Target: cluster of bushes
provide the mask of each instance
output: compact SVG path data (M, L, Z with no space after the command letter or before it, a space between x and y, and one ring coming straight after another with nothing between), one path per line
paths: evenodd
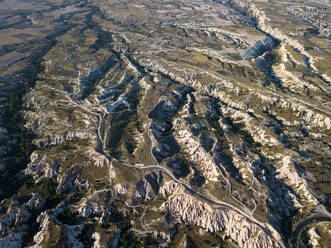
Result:
M218 119L213 118L209 113L207 116L206 116L209 123L216 131L215 131L217 136L220 137L224 136L224 132L222 128L220 126L218 122Z
M143 238L139 237L136 237L136 236L133 231L130 231L130 225L126 224L121 224L123 225L120 225L121 232L120 237L120 246L125 247L123 248L131 247L142 248L147 246L145 245L156 245L156 243L152 238L148 237Z
M43 197L49 201L50 201L55 198L56 198L56 188L57 184L50 178L46 177L40 182L39 183L35 183L34 178L33 180L32 176L26 176L23 181L24 186L26 191L31 192L33 192L41 194Z
M252 148L256 148L261 146L261 144L260 143L255 141L249 132L244 129L245 125L244 123L234 123L232 119L230 117L226 117L225 119L224 117L223 123L224 123L230 126L233 133L238 134L242 137L245 142L249 144Z
M310 241L307 231L307 229L302 230L298 236L297 243L297 247L300 248L309 248L313 247L311 246L309 241Z

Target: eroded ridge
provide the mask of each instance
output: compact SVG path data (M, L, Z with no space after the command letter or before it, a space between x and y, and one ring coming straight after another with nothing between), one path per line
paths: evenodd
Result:
M21 166L7 173L10 179L21 180L12 192L0 192L0 246L11 247L169 247L295 247L306 238L312 244L326 242L330 205L330 173L328 161L330 156L330 65L324 65L329 58L330 49L325 40L329 39L329 31L322 19L327 17L328 6L304 1L311 14L304 15L301 4L270 1L160 1L75 1L47 3L19 15L21 5L14 6L6 0L0 4L12 11L1 19L9 18L1 29L16 29L23 24L34 30L44 30L35 26L43 20L49 24L46 36L41 31L28 41L25 35L7 35L0 50L1 82L1 104L19 113L20 128L10 129L5 119L1 118L0 141L0 171L7 171L11 163ZM13 91L25 84L30 68L36 68L32 79L16 99L22 99L18 108L11 105ZM14 159L15 151L25 152L25 160ZM29 141L16 151L14 147L27 137ZM293 27L300 20L310 27L299 24ZM23 46L31 47L29 55ZM275 19L277 13L285 18Z

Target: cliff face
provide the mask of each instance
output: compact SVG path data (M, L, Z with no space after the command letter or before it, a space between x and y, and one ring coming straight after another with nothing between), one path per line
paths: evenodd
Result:
M164 189L165 196L169 197L167 201L160 208L166 209L179 216L185 220L198 225L206 229L211 232L215 232L225 230L225 235L230 237L238 243L239 247L264 247L277 246L277 240L280 239L276 232L269 226L274 233L276 239L273 239L261 230L261 225L247 221L247 219L233 210L223 210L211 207L210 205L199 201L184 192L184 188L179 185L169 186L170 185L165 185L166 189ZM172 189L169 190L170 186Z
M147 1L70 1L51 8L47 1L38 13L28 12L30 26L47 19L53 30L37 48L38 40L23 43L18 47L30 46L44 51L31 59L32 64L40 69L22 95L18 111L19 128L13 131L5 122L4 113L0 112L0 173L18 181L12 192L0 187L0 246L9 247L147 247L151 246L170 247L288 247L290 241L297 241L301 221L310 220L316 211L323 216L327 215L330 174L326 166L330 153L329 70L323 65L322 58L329 59L327 48L323 48L324 28L319 29L322 34L307 30L302 36L293 26L299 17L316 27L318 14L304 17L292 3L265 1L190 1L161 2ZM1 104L6 102L14 88L5 85L1 77ZM0 66L4 56L12 56L13 45L0 48ZM311 244L318 237L310 230ZM13 7L8 1L2 1L0 6ZM320 50L309 47L307 43L320 46ZM65 25L67 29L55 32L60 25ZM283 9L287 9L295 17L286 15ZM9 103L8 109L15 110ZM285 18L275 18L276 14Z

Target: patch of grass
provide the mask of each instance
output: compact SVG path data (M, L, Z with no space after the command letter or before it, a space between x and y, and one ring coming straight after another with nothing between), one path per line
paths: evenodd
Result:
M331 236L330 232L331 228L331 223L321 223L316 225L316 230L318 234L322 238L319 241L320 248L321 247L331 247Z
M215 119L209 114L206 116L209 123L212 127L213 128L215 129L215 133L217 137L222 137L224 136L224 132L222 128L220 126L217 119Z
M242 58L240 54L236 53L227 53L227 55L231 58L236 61L238 61L242 60Z

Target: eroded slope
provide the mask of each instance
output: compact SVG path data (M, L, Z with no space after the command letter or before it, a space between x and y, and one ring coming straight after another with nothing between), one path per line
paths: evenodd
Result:
M318 65L320 58L308 49L303 41L312 42L321 41L326 29L321 30L319 35L299 38L286 36L281 28L272 26L272 19L267 20L270 9L281 7L272 1L260 9L260 2L215 1L187 1L167 2L147 1L76 1L70 15L60 16L69 28L54 37L54 41L40 58L42 67L32 89L25 93L23 114L26 121L25 127L33 132L35 149L21 178L24 183L14 196L2 201L0 225L1 242L6 245L40 247L73 245L77 247L155 246L192 247L216 247L220 245L232 247L284 247L297 242L291 234L297 225L317 211L321 215L327 216L330 174L329 163L330 151L329 72ZM328 48L320 48L320 52L328 59ZM289 4L289 13L294 12Z

